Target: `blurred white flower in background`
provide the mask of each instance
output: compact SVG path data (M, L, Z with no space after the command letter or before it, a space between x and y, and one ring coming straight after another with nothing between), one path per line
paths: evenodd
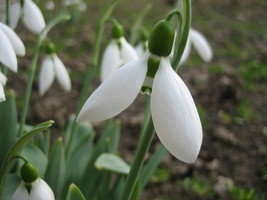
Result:
M207 62L207 63L211 61L213 57L213 51L208 41L204 36L203 34L202 34L198 31L192 28L191 28L189 32L188 39L185 49L180 62L180 65L185 63L189 56L190 55L192 46L196 49L197 52L203 60L203 61ZM172 57L174 53L174 48L170 56Z
M24 56L26 52L25 47L23 43L16 33L13 30L3 23L0 22L0 61L10 69L15 72L17 72L18 68L18 65L16 55L23 56Z
M129 43L128 43L124 37L121 37L117 39L113 38L105 50L102 58L101 67L101 72L100 77L102 82L110 76L116 69L125 64L131 61L138 59L138 55L135 50L133 46Z
M83 12L84 11L87 9L87 6L83 0L64 0L63 3L63 5L67 7L70 6L74 5L78 6L79 11Z
M58 57L56 54L51 54L46 57L42 63L40 72L39 77L39 91L40 95L44 95L46 92L51 86L54 81L55 77L56 78L61 87L68 93L71 89L71 83L70 78L68 72L66 68L62 62Z
M5 75L0 71L0 102L7 100L5 98L4 87L6 83L7 79Z
M24 24L28 30L35 34L39 34L45 27L45 21L42 13L38 6L31 0L22 0L12 5L10 11L10 28L15 29L17 25L20 18L22 18L22 20Z
M146 41L142 41L138 43L135 47L135 49L139 57L143 56L147 51L148 50L147 46L148 42Z
M45 3L45 7L47 10L51 10L55 9L55 5L54 1L46 1Z
M53 192L47 183L43 180L39 178L37 180L30 184L31 188L29 192L28 189L26 186L27 183L26 183L22 181L22 182L15 192L12 198L12 200L55 200L54 194Z

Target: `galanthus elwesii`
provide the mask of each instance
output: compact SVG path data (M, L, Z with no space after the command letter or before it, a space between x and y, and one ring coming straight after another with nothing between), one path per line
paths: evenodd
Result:
M30 31L35 34L39 34L45 27L45 21L42 13L38 6L31 0L20 0L20 1L12 5L10 11L10 28L15 29L17 25L20 18L22 18L23 23L29 31Z
M189 32L189 35L187 43L182 57L181 60L180 64L183 64L189 57L191 50L191 49L193 45L197 52L203 60L204 61L208 63L212 60L213 56L213 51L209 43L203 34L202 34L198 31L192 28L191 28Z
M0 71L0 102L5 101L6 100L4 91L4 87L6 84L7 79L5 75Z
M167 149L172 154L177 158L187 163L191 163L195 161L199 153L202 141L202 128L198 112L191 94L185 84L171 66L169 56L172 49L174 38L174 28L170 22L163 20L156 25L150 37L148 46L149 52L137 60L131 62L118 69L95 90L87 100L77 118L77 122L97 122L111 118L117 115L127 108L136 98L140 91L151 94L151 111L153 123L157 134L160 140Z
M148 46L148 32L146 30L142 29L140 31L140 41L135 47L135 49L139 57L143 56L147 51L148 49L147 44Z
M38 177L38 173L36 168L30 163L25 163L22 167L21 171L22 181L18 188L16 190L12 198L12 200L55 200L54 194L53 192L47 183L42 179Z
M13 30L3 23L0 22L0 62L1 62L10 69L15 72L17 72L18 68L18 64L16 55L20 56L24 56L26 52L25 47L23 43L16 33Z
M39 92L42 97L51 86L56 78L59 84L62 88L64 90L68 93L71 89L71 81L67 70L64 64L63 63L56 54L54 45L52 43L48 43L50 44L46 46L47 54L41 65L41 67L39 75Z
M116 69L129 62L138 59L138 56L133 46L127 42L124 36L124 32L122 26L117 22L115 22L115 23L112 30L112 34L113 38L105 50L103 56L101 63L101 70L100 77L102 82L108 78Z

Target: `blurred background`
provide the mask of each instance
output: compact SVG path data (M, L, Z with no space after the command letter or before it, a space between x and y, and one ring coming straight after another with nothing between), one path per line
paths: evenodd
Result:
M152 178L141 199L170 200L195 200L224 199L243 200L266 199L267 189L267 91L267 2L262 0L194 0L192 4L193 10L192 27L200 31L209 41L214 51L214 58L211 63L204 63L195 51L193 50L187 62L180 67L179 74L186 83L191 91L199 110L204 130L204 138L200 156L194 164L190 165L181 162L169 155L164 160ZM96 22L107 0L84 0L80 7L70 6L68 10L74 14L71 21L55 28L50 35L58 50L58 54L70 72L73 88L70 93L66 93L55 83L43 98L38 95L37 80L34 86L28 118L28 122L35 124L42 121L52 119L56 121L53 131L54 137L60 136L65 127L70 115L74 112L82 86L82 81L90 59L94 41L94 33L96 29ZM126 36L128 40L131 27L137 17L147 4L152 3L152 7L146 16L143 24L150 29L170 11L175 7L176 0L138 0L132 1L122 0L114 11L114 15L122 23L126 31ZM128 162L132 161L137 142L140 127L144 117L145 102L146 96L140 95L135 103L118 117L122 120L122 134L120 148L122 155ZM18 104L21 105L21 99L26 83L26 73L31 61L34 43L37 37L29 33L21 24L16 30L25 43L27 51L26 57L20 59L19 74L9 73L8 87L16 91L18 97ZM36 1L41 8L47 21L54 17L59 11L60 0L52 1ZM111 33L109 25L106 30L101 53L111 37ZM159 139L155 137L150 153L158 145ZM92 90L98 86L100 81L96 78ZM101 130L103 123L98 123L95 130ZM4 10L4 0L1 0L1 14Z

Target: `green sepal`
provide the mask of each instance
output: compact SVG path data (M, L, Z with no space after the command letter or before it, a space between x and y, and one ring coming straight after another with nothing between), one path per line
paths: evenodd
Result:
M124 36L124 31L123 27L119 22L115 21L113 26L112 29L112 37L116 39L120 38Z
M165 57L169 55L170 55L173 46L174 36L175 31L173 25L169 22L165 20L161 20L163 21L158 22L153 29L152 33L151 33L148 45L148 48L151 53L160 57Z
M32 164L29 162L27 162L22 166L20 171L22 180L27 183L31 183L35 181L36 179L37 181L38 175L38 171L36 167Z
M48 39L44 46L45 48L45 53L49 55L56 53L56 47L53 42L52 42L49 40Z
M67 195L66 200L86 200L80 189L74 184L71 184L68 191Z

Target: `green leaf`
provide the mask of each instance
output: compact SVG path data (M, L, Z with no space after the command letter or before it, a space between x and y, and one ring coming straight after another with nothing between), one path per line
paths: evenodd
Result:
M98 158L95 163L95 167L99 170L105 170L121 174L125 174L126 175L128 174L130 170L130 166L121 158L118 156L114 154L108 153L102 153Z
M39 124L32 129L32 130L21 137L18 140L10 149L7 154L3 163L1 167L0 174L0 198L1 200L2 191L3 190L1 190L4 184L6 175L10 169L13 158L19 154L24 146L36 135L41 132L52 126L53 122L52 120Z
M138 179L135 185L133 192L132 192L130 200L138 200L140 192L141 192L141 188L140 179Z
M74 184L71 184L69 188L66 200L86 200L79 188Z
M33 143L30 143L22 150L21 155L34 165L38 170L38 173L39 177L43 178L45 173L48 162L46 155L43 152L38 146Z
M152 156L148 162L146 164L140 174L140 186L142 190L149 181L152 175L155 171L162 160L166 155L168 151L166 149L163 145L161 145Z
M63 142L62 138L58 138L51 151L51 153L49 157L49 160L47 168L45 175L45 179L48 184L52 189L55 193L55 197L56 195L57 199L60 199L61 194L64 181L65 167L65 155Z
M0 200L8 200L12 199L12 197L15 191L18 187L21 181L21 178L18 176L14 174L10 174L8 175L7 176L6 181L4 186L2 199Z
M47 133L40 134L36 136L35 142L38 147L42 150L47 157L48 157L50 144L50 138L51 134L50 130L47 130Z
M7 153L10 147L13 145L17 138L18 133L17 126L17 111L16 107L15 98L13 92L11 92L7 94L7 96L6 101L0 103L0 144L1 148L0 155L0 165L2 164Z

